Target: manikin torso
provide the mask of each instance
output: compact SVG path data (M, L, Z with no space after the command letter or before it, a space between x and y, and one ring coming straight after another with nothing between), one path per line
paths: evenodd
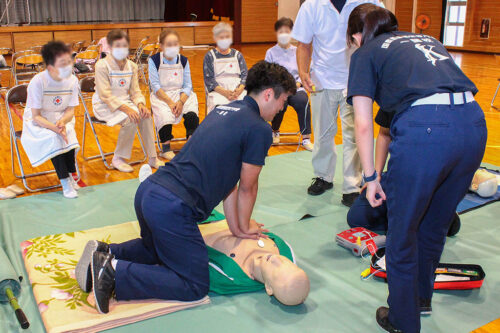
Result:
M207 245L223 253L234 260L250 278L255 279L252 273L253 269L253 263L255 258L271 254L279 255L279 250L273 240L264 238L260 238L259 241L251 239L242 239L232 235L226 223L214 223L199 225L199 227L206 244Z

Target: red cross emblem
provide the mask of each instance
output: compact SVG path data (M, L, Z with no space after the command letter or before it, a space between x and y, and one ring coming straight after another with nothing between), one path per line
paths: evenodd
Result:
M231 63L229 66L231 69L233 67Z
M56 105L60 105L62 102L62 98L60 96L56 96L53 100L53 104Z
M126 83L126 80L124 79L120 79L119 81L119 85L123 87Z
M178 75L177 72L174 72L174 76L177 76Z

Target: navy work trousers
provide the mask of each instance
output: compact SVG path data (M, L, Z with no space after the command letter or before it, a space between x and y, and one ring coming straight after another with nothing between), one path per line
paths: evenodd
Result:
M120 244L112 244L110 248L112 253L118 261L115 278L115 292L117 300L156 299L191 301L200 299L208 294L209 286L208 253L194 214L191 208L166 188L147 179L138 188L135 199L135 210L141 230L141 238L134 239Z
M483 112L476 102L459 105L425 105L413 107L395 116L391 128L392 142L389 149L390 154L385 191L387 197L388 223L386 254L389 294L389 320L396 328L408 333L420 332L419 299L429 300L432 298L436 267L440 259L448 230L458 203L463 198L482 159L486 145L487 131Z

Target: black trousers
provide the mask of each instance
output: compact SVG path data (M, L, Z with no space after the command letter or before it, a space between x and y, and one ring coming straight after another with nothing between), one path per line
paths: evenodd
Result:
M65 153L58 155L51 159L51 161L54 166L57 175L59 179L63 179L68 178L69 174L76 172L75 157L75 148Z
M272 128L274 132L279 131L285 113L288 106L289 105L293 107L297 113L300 131L303 135L307 135L311 134L311 116L310 105L308 105L308 96L305 91L301 90L294 95L288 97L283 109L276 115L272 121Z
M184 122L184 126L186 130L186 138L189 138L195 131L199 124L199 117L193 112L189 112L183 115ZM160 143L164 143L173 139L172 130L172 126L171 124L165 125L160 129L158 133L160 138Z

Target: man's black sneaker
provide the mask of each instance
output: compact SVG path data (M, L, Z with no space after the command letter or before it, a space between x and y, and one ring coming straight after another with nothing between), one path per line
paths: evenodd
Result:
M80 258L76 266L75 271L75 276L78 283L81 289L85 292L90 292L92 287L92 278L90 266L90 261L91 263L93 253L97 251L102 252L109 253L109 244L95 240L90 240L92 241L88 241Z
M455 213L451 224L448 231L447 236L450 237L454 236L459 232L461 225L461 223L459 215L456 213Z
M385 307L379 307L376 312L376 320L378 324L381 328L387 332L392 333L403 333L403 331L397 329L390 323L389 318L389 308Z
M359 195L359 192L353 192L355 193L343 194L342 199L342 204L348 207L351 207Z
M313 178L313 182L312 183L308 189L308 194L311 195L320 195L324 193L325 191L333 188L333 184L332 182L328 182L323 179L319 177L315 177L317 178Z
M428 316L432 314L432 310L431 301L430 299L419 299L420 313L422 315Z
M109 312L109 302L113 294L115 287L115 271L112 266L111 261L114 257L113 254L101 252L94 252L92 258L91 266L92 276L92 286L97 310L101 313L104 314Z

